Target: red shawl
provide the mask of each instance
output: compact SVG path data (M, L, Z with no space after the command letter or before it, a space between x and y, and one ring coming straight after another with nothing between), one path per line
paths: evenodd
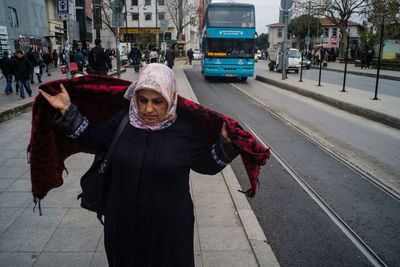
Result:
M30 156L32 191L35 198L43 199L50 189L63 185L62 173L64 169L64 160L74 153L83 152L93 153L82 148L77 141L69 138L54 128L52 119L57 111L51 107L42 95L38 95L33 103L32 114L32 126L30 143L28 149ZM54 95L60 92L59 84L62 83L68 91L72 102L77 105L82 114L89 120L91 124L96 125L106 120L119 111L124 108L128 109L130 103L123 96L125 90L132 82L115 78L92 75L87 75L82 77L54 81L41 85L40 88L50 94ZM242 128L237 121L210 109L206 108L180 96L179 95L177 111L178 116L183 116L188 118L196 124L210 145L215 143L221 131L223 121L227 122L227 130L234 145L241 150L240 154L249 177L251 188L247 190L248 196L253 197L256 191L260 166L265 164L270 155L270 151L262 146L253 136Z

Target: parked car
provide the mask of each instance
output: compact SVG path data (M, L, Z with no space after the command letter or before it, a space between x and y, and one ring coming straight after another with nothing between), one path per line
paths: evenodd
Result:
M256 54L258 58L258 59L262 59L262 54L260 50L257 50Z
M194 50L193 51L193 59L198 60L202 59L201 58L201 54L200 50L196 49Z

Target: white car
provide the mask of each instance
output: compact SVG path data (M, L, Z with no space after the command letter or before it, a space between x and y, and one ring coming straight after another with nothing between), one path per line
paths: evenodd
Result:
M262 59L262 54L260 50L257 50L256 54L258 58L258 59Z
M193 59L198 60L202 59L201 58L201 54L200 50L196 50L198 49L194 50L193 51Z

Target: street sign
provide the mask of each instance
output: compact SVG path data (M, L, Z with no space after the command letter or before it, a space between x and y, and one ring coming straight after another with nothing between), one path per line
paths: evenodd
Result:
M164 19L160 20L160 28L162 32L164 32L168 30L168 20Z
M293 1L291 0L281 0L281 7L282 9L286 9L287 10L291 8L293 4Z
M96 29L102 29L102 23L101 6L99 5L94 5L93 12L93 28Z
M58 20L69 20L69 0L57 0L57 14Z

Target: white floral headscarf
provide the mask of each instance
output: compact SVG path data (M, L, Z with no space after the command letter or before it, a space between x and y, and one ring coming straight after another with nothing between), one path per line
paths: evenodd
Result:
M170 68L162 64L157 63L153 63L147 65L139 74L139 79L130 85L125 93L124 98L130 100L129 116L131 125L137 128L151 130L160 130L169 127L176 120L177 116L176 110L177 102L176 83L174 73ZM137 97L136 92L141 89L148 90L152 90L160 94L164 97L168 104L167 112L163 121L155 125L149 125L144 122L140 115L137 103Z

